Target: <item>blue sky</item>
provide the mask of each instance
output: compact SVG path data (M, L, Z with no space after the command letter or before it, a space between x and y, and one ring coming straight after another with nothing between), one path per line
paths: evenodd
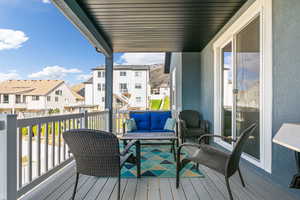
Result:
M81 81L89 76L91 68L104 64L104 56L96 52L92 46L68 20L47 0L0 0L0 81L10 79L63 79L72 84ZM147 54L142 54L116 53L114 56L116 64L154 64L163 62L162 55L157 53Z

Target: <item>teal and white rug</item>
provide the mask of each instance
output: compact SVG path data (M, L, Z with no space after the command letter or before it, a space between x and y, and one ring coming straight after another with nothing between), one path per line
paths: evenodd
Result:
M170 146L149 145L141 146L141 177L149 177L172 178L176 178L176 164L173 153L170 152ZM195 165L192 163L190 163L185 166L185 168L181 170L181 177L186 177L190 178L197 177L205 177L200 171L196 169ZM126 163L123 167L121 173L121 178L136 178L137 172L136 165L130 163ZM185 156L187 154L184 150L181 156Z

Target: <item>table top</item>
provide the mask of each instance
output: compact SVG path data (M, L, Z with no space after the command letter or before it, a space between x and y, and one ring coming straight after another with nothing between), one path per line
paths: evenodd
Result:
M295 151L300 152L300 122L299 124L293 123L284 123L276 134L274 138L273 137L273 142L290 149Z
M121 137L119 138L122 140L133 140L131 139L140 140L162 140L177 139L177 137L175 133L171 132L135 132L133 133L126 133Z

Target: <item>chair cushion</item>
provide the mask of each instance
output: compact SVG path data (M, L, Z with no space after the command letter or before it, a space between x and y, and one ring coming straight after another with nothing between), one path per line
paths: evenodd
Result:
M150 129L153 130L163 130L166 122L168 118L171 118L171 112L169 111L165 111L161 112L151 112L150 115L151 125Z
M197 149L194 154L190 157L187 158L187 159L201 164L218 172L219 172L224 175L225 173L225 171L228 158L229 160L230 154L214 147L209 145L202 144L200 149Z
M173 131L175 127L176 123L176 120L173 118L168 118L166 121L164 128L164 130L169 130Z
M148 112L143 112L139 113L137 112L133 112L135 113L130 113L130 118L133 118L135 120L137 128L137 130L150 130L150 113Z
M200 136L206 133L205 132L203 129L197 128L190 128L186 130L185 133L186 134L185 137L195 137Z

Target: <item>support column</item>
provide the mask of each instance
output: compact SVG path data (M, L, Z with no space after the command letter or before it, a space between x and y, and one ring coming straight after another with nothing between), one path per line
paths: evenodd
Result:
M113 54L110 56L106 56L105 61L105 110L106 108L109 112L109 127L109 131L112 131L112 127L113 103Z
M17 115L0 115L0 157L1 161L0 166L0 199L11 200L17 200L17 128L16 130L17 122Z

